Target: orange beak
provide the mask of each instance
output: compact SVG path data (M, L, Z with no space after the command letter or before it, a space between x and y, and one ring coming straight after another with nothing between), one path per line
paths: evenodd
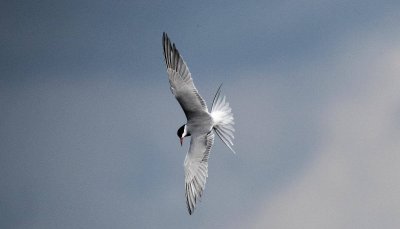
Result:
M183 138L180 138L180 143L182 147L183 142Z

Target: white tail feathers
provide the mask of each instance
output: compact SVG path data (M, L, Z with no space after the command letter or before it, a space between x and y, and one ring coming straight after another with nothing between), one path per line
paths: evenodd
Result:
M228 102L226 102L225 97L226 96L220 97L220 93L222 84L221 84L218 89L213 100L211 111L211 115L213 119L214 125L214 129L219 137L230 150L234 153L237 153L233 149L234 129L233 124L234 126L234 119L233 114Z

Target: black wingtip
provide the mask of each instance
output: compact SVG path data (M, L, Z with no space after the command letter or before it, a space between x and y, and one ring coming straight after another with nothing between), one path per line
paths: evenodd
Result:
M167 66L168 69L172 63L171 62L171 58L170 54L172 47L171 48L171 43L168 36L166 32L163 32L162 42L163 44L164 57L165 63Z
M163 43L165 43L165 41L169 40L168 35L166 32L163 32Z
M164 31L162 37L162 42L163 46L164 46L166 38L166 34Z
M163 32L162 41L163 45L168 45L166 44L170 43L170 40L167 33L165 32Z
M167 68L171 68L177 71L178 66L178 62L180 58L180 55L174 43L171 42L166 32L163 32L163 36L162 39L164 54L165 62L167 66Z

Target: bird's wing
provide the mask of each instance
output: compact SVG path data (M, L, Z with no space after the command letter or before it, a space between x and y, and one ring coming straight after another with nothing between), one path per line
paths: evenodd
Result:
M210 151L212 146L214 142L214 134L211 130L208 134L199 135L191 137L190 147L188 152L185 158L184 164L185 172L185 189L186 201L189 214L193 213L197 201L202 195L203 191L205 187L206 179L208 176L208 160Z
M171 42L166 33L163 33L163 46L164 56L165 62L167 69L171 91L175 96L182 108L188 120L191 117L195 116L204 112L204 111L208 111L207 106L204 100L200 95L194 84L192 79L191 74L186 64L176 48L175 44L171 44Z

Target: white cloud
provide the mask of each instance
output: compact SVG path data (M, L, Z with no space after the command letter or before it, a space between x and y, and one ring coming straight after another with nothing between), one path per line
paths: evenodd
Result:
M346 75L337 78L348 83L340 93L334 93L324 112L321 113L320 125L322 136L320 146L315 155L315 159L304 172L297 177L294 181L274 196L268 196L261 204L259 214L245 223L247 228L397 228L400 224L400 200L399 196L400 190L400 143L399 139L400 135L400 76L400 50L378 38L383 35L370 34L370 38L367 42L359 43L350 42L347 48L348 52L339 57L337 69Z

